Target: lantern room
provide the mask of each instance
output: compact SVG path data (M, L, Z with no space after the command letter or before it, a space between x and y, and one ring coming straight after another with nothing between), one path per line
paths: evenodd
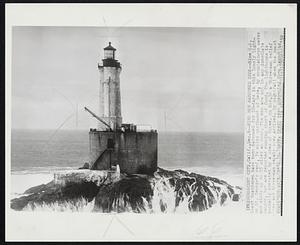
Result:
M115 48L111 46L111 42L110 41L108 46L104 48L104 59L115 59L115 53L116 49Z

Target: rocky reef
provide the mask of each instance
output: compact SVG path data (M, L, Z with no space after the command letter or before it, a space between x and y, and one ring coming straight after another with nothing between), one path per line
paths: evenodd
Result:
M230 201L238 201L240 196L241 188L233 186L222 180L194 173L191 173L181 170L170 171L159 168L152 176L146 175L126 175L116 171L102 171L83 169L60 173L56 173L53 180L48 183L33 187L25 191L23 196L11 200L11 208L15 210L34 210L36 206L49 205L63 206L66 202L71 203L75 210L78 206L79 200L85 200L85 204L92 203L92 211L99 212L174 212L178 210L193 211L202 211L208 209L214 205L225 205Z

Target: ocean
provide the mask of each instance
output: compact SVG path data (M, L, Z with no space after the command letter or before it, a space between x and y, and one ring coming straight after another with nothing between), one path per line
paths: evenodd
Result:
M243 169L243 134L237 133L223 133L159 132L158 137L158 166L167 169L181 169L223 179L233 185L242 185ZM82 166L88 159L88 130L61 130L57 131L47 130L13 130L11 137L12 141L11 148L11 161L12 181L20 179L21 175L29 177L31 181L25 183L39 184L40 181L50 181L53 172L60 170L75 169ZM13 185L19 182L23 182L22 191L24 188L24 181L15 181ZM32 174L36 181L33 183ZM19 192L14 187L14 192Z

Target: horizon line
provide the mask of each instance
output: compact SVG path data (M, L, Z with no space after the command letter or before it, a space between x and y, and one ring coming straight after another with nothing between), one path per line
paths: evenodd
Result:
M189 130L185 131L167 130L161 130L155 129L153 129L158 131L156 132L165 133L163 132L178 133L182 132L187 133L245 133L242 131L191 131ZM11 131L16 130L21 130L25 131L26 130L47 131L53 131L57 129L53 128L11 128ZM68 129L64 128L66 129L61 129L58 131L85 131L89 132L90 128L85 129L79 128L81 129Z

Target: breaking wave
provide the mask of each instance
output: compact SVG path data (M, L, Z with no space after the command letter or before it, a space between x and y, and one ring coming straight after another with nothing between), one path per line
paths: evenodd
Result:
M126 195L122 195L115 199L112 205L112 211L120 210L120 207L127 212L131 212L160 213L187 213L193 211L201 211L206 210L213 207L219 207L228 205L232 200L232 194L225 186L219 185L210 181L208 186L209 192L205 191L202 186L197 186L196 182L182 186L180 189L176 190L175 186L171 185L171 184L168 178L163 178L157 179L152 183L153 194L152 198L148 201L146 197L142 197L142 203L136 207L136 205L133 206L130 202L125 202L130 198ZM200 187L200 192L204 197L201 204L198 203L198 208L193 207L194 203L194 198L199 192Z
M30 203L22 210L25 211L35 211L56 212L90 212L93 210L95 199L91 200L93 201L88 202L88 200L84 198L79 198L79 199L68 201L58 201L51 203L44 203L46 202L40 203Z

